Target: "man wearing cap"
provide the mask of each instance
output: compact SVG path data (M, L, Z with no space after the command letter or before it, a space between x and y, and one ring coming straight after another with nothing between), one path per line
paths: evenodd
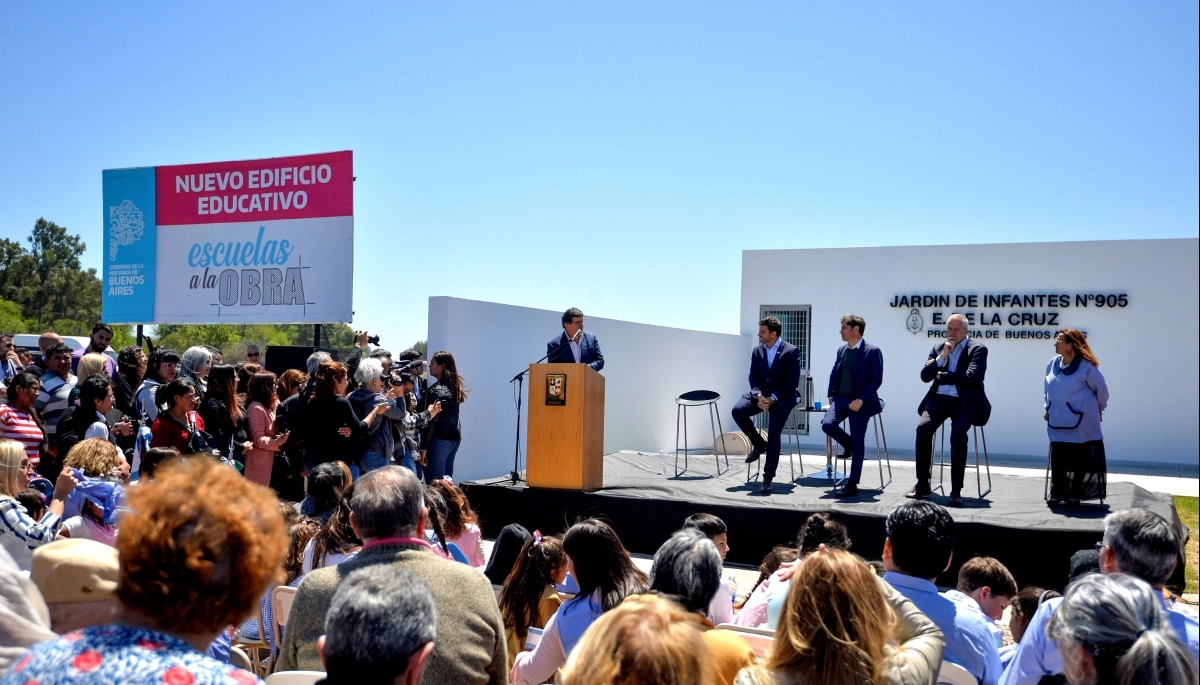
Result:
M41 593L49 608L51 630L60 635L87 627L106 624L113 621L116 604L115 592L119 573L118 554L114 547L86 539L65 538L40 547L34 552L30 577Z

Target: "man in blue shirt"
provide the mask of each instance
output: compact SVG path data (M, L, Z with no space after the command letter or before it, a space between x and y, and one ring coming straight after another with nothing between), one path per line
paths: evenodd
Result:
M1162 587L1174 570L1179 554L1178 538L1169 523L1155 513L1141 509L1130 509L1111 514L1106 518L1104 537L1099 552L1101 573L1125 573L1136 576L1151 585L1161 601L1165 617L1173 630L1190 651L1194 662L1200 664L1200 640L1197 620L1193 614L1178 609L1173 603L1168 605L1162 595ZM1001 685L1036 685L1043 677L1064 673L1063 659L1055 641L1047 637L1045 627L1050 618L1062 601L1062 597L1046 600L1035 613L1001 679Z
M884 580L912 602L943 632L945 639L944 659L966 669L980 685L996 685L1001 672L998 648L981 614L961 607L940 594L934 581L939 574L949 568L952 558L954 521L943 507L924 501L913 501L897 507L889 515L885 524L886 538L883 551Z

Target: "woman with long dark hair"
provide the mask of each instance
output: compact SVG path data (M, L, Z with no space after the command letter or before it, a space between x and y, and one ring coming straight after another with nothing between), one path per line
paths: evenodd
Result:
M349 480L340 466L335 463L321 463L308 473L308 492L300 506L300 514L313 518L324 524L332 515L342 497L345 490L350 485Z
M278 399L276 392L276 375L270 372L254 373L247 386L247 395L252 448L247 452L244 472L246 477L264 486L269 486L275 457L288 440L290 434L287 430L277 434L275 422Z
M151 427L152 436L151 447L172 447L185 454L190 452L188 442L193 430L205 431L205 423L195 410L199 402L195 384L187 378L178 378L157 389L155 396L161 410Z
M247 428L247 416L236 394L236 369L230 365L217 365L212 368L208 377L208 390L197 411L204 421L205 429L214 439L222 451L229 451L232 447L232 456L239 461L246 461L245 455L250 446Z
M587 629L600 615L621 603L626 596L647 592L649 585L649 577L636 568L616 533L607 523L596 519L587 519L572 526L563 537L563 548L568 560L568 569L581 588L576 597L562 605L547 625L540 642L533 652L523 652L516 657L510 676L513 685L536 685L544 682L561 666Z
M453 475L455 457L461 442L461 427L459 417L459 405L466 400L468 395L452 354L447 351L439 351L432 356L429 367L429 374L438 381L429 391L429 403L440 402L441 412L431 420L426 430L424 477L427 483Z
M349 501L353 494L353 483L335 506L332 514L303 549L301 574L305 574L313 570L335 565L352 558L362 546L362 542L354 532L350 524L350 510Z
M313 393L303 412L306 440L303 448L305 464L311 468L317 464L334 461L341 461L349 465L353 479L359 476L357 440L364 437L372 423L390 407L385 403L378 405L360 421L356 415L351 404L344 396L349 380L346 368L338 362L327 361L320 364L316 373Z
M1098 368L1099 364L1082 332L1069 328L1058 332L1055 341L1056 356L1048 363L1044 384L1044 417L1050 442L1051 482L1050 496L1045 500L1049 506L1056 506L1061 502L1068 506L1076 506L1083 500L1106 498L1106 461L1101 424L1109 396L1107 385Z
M23 372L14 377L6 389L8 403L0 407L0 438L13 440L21 444L27 457L34 468L39 465L41 452L45 445L45 433L44 426L34 407L41 385L38 377L28 372Z
M533 536L522 547L512 571L505 580L498 599L501 613L504 621L508 652L508 662L510 670L517 655L522 651L530 628L543 628L563 603L555 587L566 579L567 559L560 539L553 536L544 537L536 530Z

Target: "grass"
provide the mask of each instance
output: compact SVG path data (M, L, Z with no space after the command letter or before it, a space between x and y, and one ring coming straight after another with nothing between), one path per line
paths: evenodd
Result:
M1197 593L1200 586L1200 559L1198 559L1198 546L1197 537L1200 533L1200 498L1192 497L1176 496L1174 499L1179 517L1183 523L1190 530L1190 538L1185 549L1185 563L1186 593Z

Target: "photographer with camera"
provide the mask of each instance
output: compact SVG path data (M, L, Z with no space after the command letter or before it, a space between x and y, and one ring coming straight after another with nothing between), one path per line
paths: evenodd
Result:
M368 331L363 330L355 332L354 347L348 355L344 364L350 376L352 389L358 389L359 385L357 374L358 367L364 358L371 358L379 360L382 365L384 378L392 373L393 363L391 352L379 347L380 335L370 335ZM369 344L376 348L364 357Z
M364 417L382 403L386 403L389 407L383 414L384 421L377 421L368 431L359 461L362 474L387 465L397 458L407 467L415 471L415 466L406 455L409 450L405 438L408 433L414 433L440 412L440 404L436 404L427 411L418 412L410 411L408 397L412 389L412 378L409 373L393 370L391 374L386 374L382 362L373 356L360 362L356 375L361 387L351 394L348 399L359 417ZM405 367L418 370L424 367L422 362Z

